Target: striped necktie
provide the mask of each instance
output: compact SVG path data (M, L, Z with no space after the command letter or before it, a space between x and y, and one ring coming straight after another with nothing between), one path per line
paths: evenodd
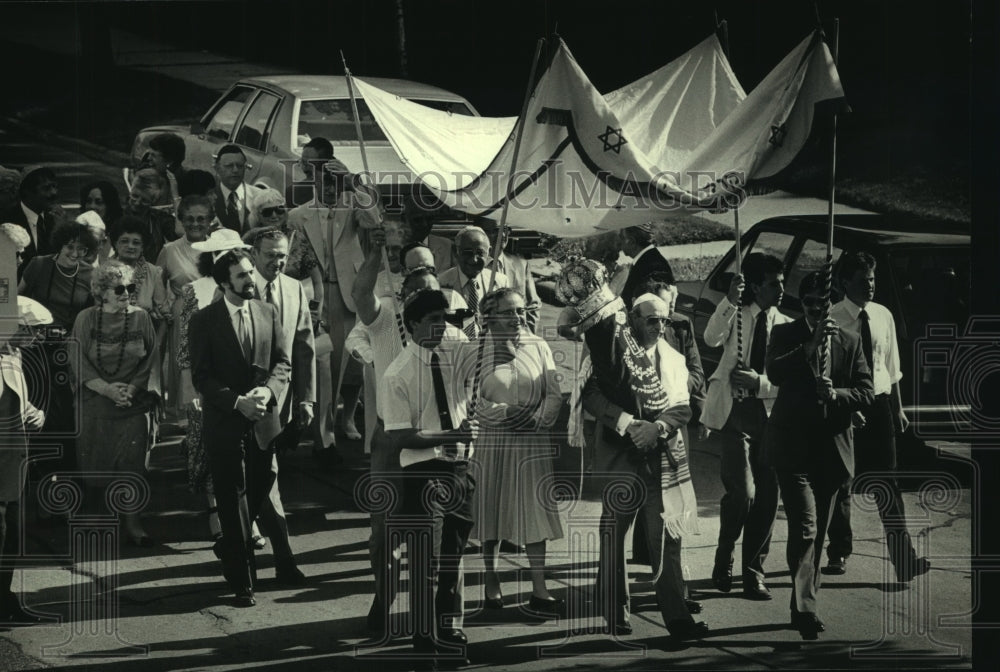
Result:
M470 322L463 329L470 340L476 338L478 331L477 319L479 311L479 300L478 281L474 279L469 281L466 287L466 301L469 309L473 312L473 316Z

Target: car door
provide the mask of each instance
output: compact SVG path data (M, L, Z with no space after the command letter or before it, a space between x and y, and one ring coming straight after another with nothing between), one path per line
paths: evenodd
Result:
M189 167L213 171L214 157L218 150L222 146L231 142L238 123L244 115L248 104L255 96L257 88L244 84L236 84L227 93L222 96L201 121L202 133L188 137L186 163Z
M282 98L272 91L261 89L246 106L246 111L240 119L232 141L242 148L247 157L248 164L245 178L248 183L253 183L260 173L267 157L267 151L275 117L281 104ZM272 184L276 189L283 190L282 184Z

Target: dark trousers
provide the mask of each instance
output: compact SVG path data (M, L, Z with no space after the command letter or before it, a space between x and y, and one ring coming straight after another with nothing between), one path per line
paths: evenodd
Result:
M601 538L598 575L595 596L602 612L609 624L629 621L630 612L625 545L626 534L633 522L644 527L647 552L654 576L659 569L662 554L663 569L654 587L664 624L669 629L676 622L693 620L685 605L686 587L682 574L681 555L682 542L667 535L663 528L660 475L658 467L650 473L640 469L639 481L631 480L617 483L613 480L605 487L638 489L622 498L605 496L600 523Z
M736 542L743 534L742 557L742 571L744 576L755 575L762 579L764 575L763 564L768 554L774 522L777 514L778 488L774 470L763 462L761 441L767 417L763 402L757 398L741 401L734 400L732 410L720 434L721 450L720 476L726 491L720 502L720 528L715 560L715 565L724 565L732 560Z
M375 591L372 613L388 630L388 614L397 594L399 579L399 541L388 531L387 522L401 498L402 483L400 473L398 452L393 449L385 434L383 421L379 418L372 436L371 447L371 472L373 479L373 488L384 489L391 494L386 499L389 505L388 509L373 510L371 514L371 534L369 540L370 561L375 581Z
M209 447L209 454L219 518L223 534L221 549L224 576L234 592L252 588L256 580L256 567L254 559L251 524L260 512L274 483L274 474L271 467L272 451L260 451L251 427L245 432L239 447Z
M809 473L794 473L778 470L777 476L788 525L788 538L786 550L786 557L792 581L792 593L790 603L791 614L808 613L817 614L817 596L822 576L819 570L823 546L829 523L831 512L840 482L830 479L830 470L816 469Z
M13 575L13 559L20 555L20 506L18 501L0 502L0 613L11 606L7 603L14 599L15 603L17 599L11 590Z
M413 642L416 653L429 654L449 650L441 642L437 632L442 628L456 627L464 608L461 560L473 524L472 505L475 484L468 472L468 463L431 460L403 468L404 498L399 520L407 530L406 539L408 554L411 617L414 630Z
M874 472L885 474L879 478L884 487L876 490L876 503L886 536L889 556L894 567L900 567L903 563L912 562L915 556L911 538L906 528L905 510L901 492L894 474L897 466L895 439L895 429L889 395L877 396L872 406L864 412L866 423L864 427L854 431L855 474L859 476ZM851 483L849 482L838 490L829 530L829 543L827 554L829 558L848 557L853 551L853 535L851 527Z

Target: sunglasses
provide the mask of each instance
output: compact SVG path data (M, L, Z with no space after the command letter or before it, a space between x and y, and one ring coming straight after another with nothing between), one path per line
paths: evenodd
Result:
M260 211L260 215L263 217L268 217L284 215L286 211L286 208L282 206L263 208Z
M666 317L661 317L651 316L646 318L646 324L650 326L658 325L663 326L668 326L671 322L670 318Z
M121 296L127 292L127 293L131 294L135 293L137 286L133 283L128 285L119 285L113 288L114 294L117 296Z
M824 298L820 297L803 297L801 300L802 305L806 307L815 307L822 306L825 302Z

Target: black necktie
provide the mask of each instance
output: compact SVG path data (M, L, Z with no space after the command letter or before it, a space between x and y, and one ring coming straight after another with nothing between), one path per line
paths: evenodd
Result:
M474 314L472 320L463 329L470 340L477 336L477 326L476 317L479 311L479 294L476 280L471 280L467 286L466 291L466 298L468 307Z
M267 281L265 288L265 301L268 303L276 306L277 305L274 299L273 282Z
M449 410L445 388L444 378L442 373L440 360L438 355L435 351L431 356L431 364L432 380L441 429L445 431L454 429L453 421ZM457 444L445 444L442 446L445 456L451 458L457 457Z
M766 351L767 331L766 325L767 319L766 311L760 311L757 316L752 339L749 363L750 367L759 374L764 373Z
M872 335L870 325L870 317L864 308L859 312L860 332L862 342L863 352L870 371L873 371L873 348Z
M396 323L397 327L403 347L406 347L407 343L406 335L406 331L401 314L396 310L395 315Z
M237 196L235 191L231 191L227 200L227 217L236 225L237 231L240 227L239 212L237 202Z

